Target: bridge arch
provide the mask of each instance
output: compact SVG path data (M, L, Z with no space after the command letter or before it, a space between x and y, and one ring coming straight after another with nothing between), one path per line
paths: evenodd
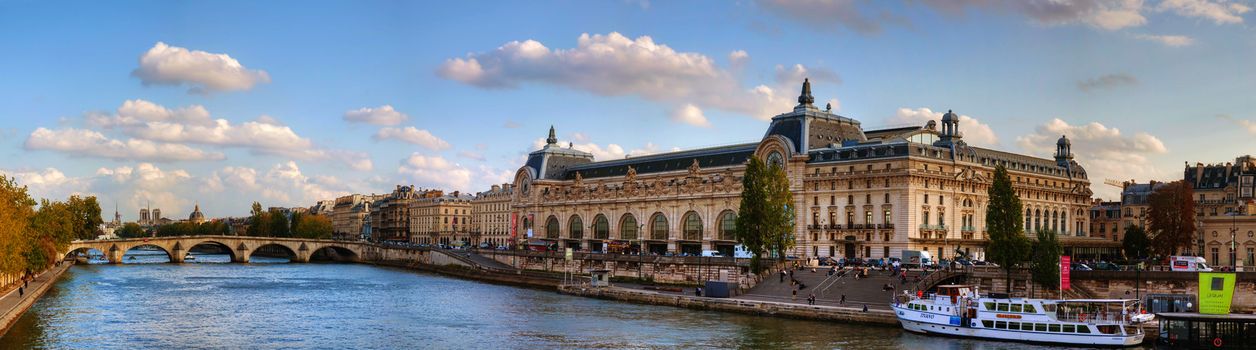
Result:
M146 255L153 255L151 254L132 254L143 250L137 250L137 248L148 247L156 248L165 254L168 262L176 262L176 255L172 252L174 251L173 246L159 243L160 242L136 242L138 243L119 245L115 245L118 249L118 258L121 259L121 263L139 262L137 256Z
M236 262L240 260L240 255L237 251L238 246L234 247L224 242L225 240L208 238L204 239L191 239L175 243L182 247L180 261L185 261L186 257L191 254L193 249L199 246L215 246L225 250L230 257L230 262Z
M356 262L361 260L361 252L356 249L351 248L345 245L335 244L320 244L315 247L309 252L310 256L310 260L322 260L341 261Z
M245 253L249 257L244 261L253 262L254 257L259 251L263 251L263 254L268 254L274 251L279 251L287 254L291 262L298 262L302 260L301 249L287 242L277 241L265 241L256 244Z

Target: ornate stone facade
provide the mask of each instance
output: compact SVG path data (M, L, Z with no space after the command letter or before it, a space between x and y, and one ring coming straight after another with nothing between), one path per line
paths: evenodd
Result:
M437 244L454 245L458 242L474 243L471 234L471 213L473 197L456 191L447 195L437 189L425 192L409 204L409 222L408 226L411 243L424 244Z
M785 167L794 196L796 248L787 254L802 257L839 257L862 258L899 257L904 249L927 250L941 257L952 257L959 250L983 257L986 195L995 165L1006 166L1024 206L1028 233L1051 229L1070 241L1087 240L1091 192L1084 168L1072 160L1071 145L1065 137L1060 139L1054 159L1043 159L970 146L962 141L958 115L948 112L942 119L941 131L933 120L924 126L864 131L860 122L813 106L809 82L805 82L795 110L774 117L760 142L594 162L591 154L559 146L552 135L543 149L530 153L526 164L515 173L514 214L520 218L520 225L512 227L520 236L584 250L600 251L605 246L635 250L642 242L649 251L696 254L704 250L731 251L735 243L732 234L746 160L753 156Z

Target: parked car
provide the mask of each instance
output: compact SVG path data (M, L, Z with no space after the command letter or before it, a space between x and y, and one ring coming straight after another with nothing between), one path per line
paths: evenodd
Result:
M1071 264L1071 270L1080 271L1093 271L1094 269L1087 265L1083 263L1073 263L1075 264Z
M1097 262L1091 267L1095 270L1108 271L1117 271L1122 270L1120 266L1107 262Z

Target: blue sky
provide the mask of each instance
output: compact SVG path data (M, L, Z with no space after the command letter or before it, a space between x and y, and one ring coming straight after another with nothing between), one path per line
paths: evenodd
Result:
M763 0L734 2L586 1L525 2L279 1L253 2L0 2L0 47L6 48L0 66L0 171L29 185L36 196L60 198L73 193L97 194L110 212L115 201L127 220L149 201L172 217L183 217L198 202L209 216L243 215L254 199L268 206L305 206L349 192L385 192L400 184L475 192L508 180L553 123L562 140L604 158L758 140L770 116L790 109L802 77L812 77L817 101L834 102L839 113L862 121L865 127L919 125L951 108L966 117L960 126L970 143L1048 158L1059 134L1068 134L1100 197L1114 198L1115 189L1101 185L1103 179L1171 180L1180 177L1182 162L1226 162L1256 146L1256 34L1249 0L1008 1L972 0L893 2Z

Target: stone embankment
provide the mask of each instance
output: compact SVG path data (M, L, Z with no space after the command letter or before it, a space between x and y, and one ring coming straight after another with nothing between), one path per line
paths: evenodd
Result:
M4 335L13 324L45 293L49 290L63 272L74 263L69 261L41 273L24 288L24 293L20 293L15 288L0 296L0 336Z
M670 306L701 310L722 311L764 316L785 317L812 320L847 322L892 326L898 326L897 319L892 311L871 309L865 312L860 308L800 304L778 302L691 296L616 287L597 287L565 285L558 287L561 293L579 296L621 301L653 305Z

